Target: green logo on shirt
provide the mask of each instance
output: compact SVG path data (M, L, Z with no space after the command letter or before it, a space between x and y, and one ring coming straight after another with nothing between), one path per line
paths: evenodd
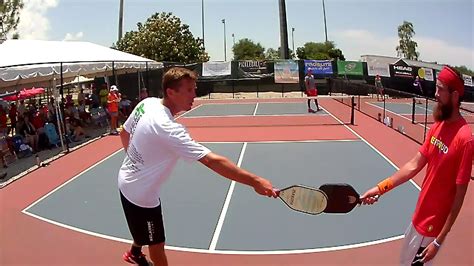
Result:
M144 103L142 103L137 107L136 111L138 115L143 115L145 112L143 106L144 108Z

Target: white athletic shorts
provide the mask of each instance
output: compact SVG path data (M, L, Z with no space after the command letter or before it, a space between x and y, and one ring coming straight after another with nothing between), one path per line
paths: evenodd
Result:
M400 265L407 266L417 265L432 266L435 260L436 260L436 256L431 260L423 264L419 263L415 264L411 264L415 261L420 258L415 258L416 254L420 254L430 243L434 241L435 237L426 237L418 233L411 222L405 233L403 246L402 247L400 257ZM437 256L439 255L439 249Z

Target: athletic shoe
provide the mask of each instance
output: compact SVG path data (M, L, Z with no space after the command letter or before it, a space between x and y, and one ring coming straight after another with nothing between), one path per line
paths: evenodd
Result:
M136 264L140 266L153 266L153 264L152 262L147 260L145 255L142 253L141 252L140 256L134 256L129 249L123 256L124 261L125 261L132 264Z

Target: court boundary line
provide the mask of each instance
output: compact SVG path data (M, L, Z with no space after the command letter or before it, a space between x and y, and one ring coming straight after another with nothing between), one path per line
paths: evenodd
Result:
M317 253L333 251L339 251L344 250L364 247L381 244L402 239L404 236L396 236L392 237L384 238L378 240L363 242L355 244L342 245L338 246L319 248L300 249L290 250L279 250L259 251L241 250L243 251L231 250L214 250L194 248L179 247L164 245L167 250L205 254L239 255L281 255L300 254ZM23 211L24 214L40 220L63 228L90 236L132 245L132 240L116 237L94 232L83 229L65 224L31 213L27 211Z
M232 181L229 187L227 195L225 199L224 204L219 217L218 222L213 235L209 248L210 251L214 251L216 248L219 237L225 220L232 196L234 190L236 185L236 181L232 180ZM244 142L242 147L241 150L237 164L238 167L240 167L242 163L247 146L247 142Z
M215 103L211 102L205 103L201 103L201 105L254 105L257 103L255 102L237 102L240 101L235 99L236 102L232 103L224 103L219 102ZM219 99L222 100L226 100L224 99Z
M399 114L390 110L386 109L385 110L385 111L391 113L407 120L410 121L411 124L413 124L411 119L408 118L402 115L413 115L411 114ZM369 102L365 102L368 104L372 106L380 109L383 110L383 107L378 106ZM425 127L421 124L417 122L415 124L423 128ZM426 125L427 129L431 129L429 128L431 127L427 126Z
M33 202L23 209L21 212L25 211L29 209L38 203L65 186L83 174L100 164L114 156L123 150L123 148L121 148L97 162L75 175L68 180L54 188L50 191ZM241 141L235 141L221 142L223 141L214 142L210 141L206 142L197 142L203 144L224 144L247 143L281 143L298 142L305 143L312 142L316 143L321 142L356 142L361 140L353 139L342 139L340 140L298 140L284 141L286 140L280 141L249 141L245 142Z
M327 112L342 125L352 132L352 133L358 137L377 153L391 165L398 171L400 168L395 164L386 156L380 151L371 144L364 138L354 130L347 125L345 124L339 119L331 113L326 110L325 111ZM421 191L421 187L412 179L409 179L410 183L419 191Z
M322 114L282 114L266 115L262 115L254 114L256 115L251 114L243 115L224 115L216 116L218 115L210 116L193 116L181 117L179 118L186 119L190 119L209 118L220 118L239 117L253 117L251 116L260 117L293 117L291 116L300 117L305 117L305 116L309 117L328 116L329 116L329 114L325 114L321 113Z
M242 250L243 251L227 250L218 250L178 247L165 245L167 250L206 254L239 255L276 255L299 254L318 253L322 252L337 251L371 246L399 240L404 238L404 235L399 235L371 241L361 242L361 243L320 248L289 250L254 251ZM86 172L123 150L123 147L115 152L99 161L86 169L77 174L69 180L60 185L26 207L20 212L26 215L54 225L73 231L100 238L128 244L130 244L134 241L94 232L69 225L46 218L27 211L38 203L79 177ZM398 167L358 134L346 125L342 124L361 139L355 140L319 140L297 141L257 141L257 143L280 143L303 142L338 142L343 141L360 142L364 142L371 147L398 170ZM247 142L200 142L203 143L249 143ZM333 117L341 123L339 119L331 114ZM414 187L417 187L416 182Z
M201 104L249 104L256 103L254 101L259 101L262 103L296 103L296 100L304 100L317 98L318 99L328 99L347 98L351 98L353 95L320 95L316 96L312 96L290 97L282 97L262 98L264 97L258 98L217 98L213 99L205 98L194 98L198 102L204 102ZM235 103L222 103L222 101L232 101Z
M197 109L203 105L204 104L198 104L198 105L194 107L187 111L186 111L183 113L179 115L174 118L175 120L183 116L192 111Z
M23 213L41 201L42 201L57 191L73 181L82 175L110 158L114 156L123 150L123 148L120 148L120 149L116 151L97 162L87 168L74 176L65 182L61 184L38 199L29 205L21 211Z
M253 111L253 116L257 116L256 115L258 109L259 103L257 102L255 106L254 113Z
M243 142L252 143L261 143L265 144L278 143L311 143L332 142L361 142L361 140L359 139L336 139L334 140L330 139L326 139L328 140L280 140L282 141L277 140L261 141L262 140L254 141L208 141L200 142L198 143L221 144L226 144L245 143Z

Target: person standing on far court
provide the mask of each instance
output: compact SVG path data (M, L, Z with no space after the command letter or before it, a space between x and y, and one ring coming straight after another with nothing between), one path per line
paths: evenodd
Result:
M312 113L316 112L311 108L311 98L313 98L318 112L320 110L317 99L318 93L316 86L316 82L314 76L312 75L312 71L309 67L307 73L305 77L305 83L306 95L308 96L307 103L308 108L308 112Z

